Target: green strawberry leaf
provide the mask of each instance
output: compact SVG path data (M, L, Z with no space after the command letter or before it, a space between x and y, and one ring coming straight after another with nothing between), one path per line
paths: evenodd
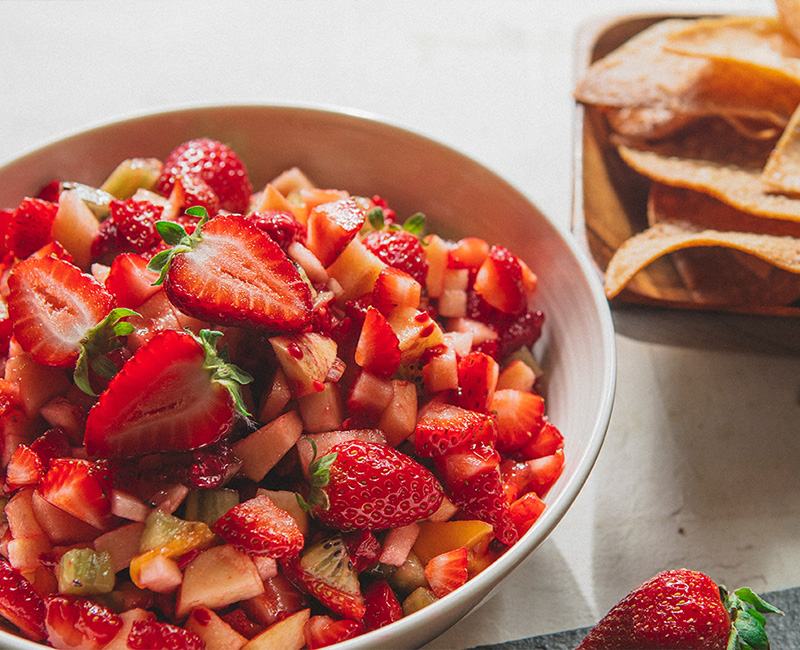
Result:
M415 235L421 234L424 230L426 216L422 213L415 213L404 222L403 226L403 230Z
M158 286L163 283L173 258L178 254L192 251L202 240L202 228L209 219L208 210L197 205L186 210L187 214L201 218L191 236L179 223L162 220L156 222L156 228L163 241L172 247L153 256L147 266L148 270L159 274L158 278L153 282L153 286Z
M223 347L220 351L217 350L218 340L224 335L219 331L203 329L196 335L187 330L203 348L205 353L204 366L212 372L212 380L226 388L234 402L236 409L246 417L251 417L244 403L241 391L241 386L253 382L253 376L229 361L227 346Z
M745 610L738 613L734 622L734 627L740 642L740 647L744 650L769 650L770 646L768 638L763 624L757 617L752 615L751 612Z
M138 312L125 308L114 308L95 326L88 330L80 342L80 351L73 374L74 383L84 392L90 395L96 395L91 386L89 375L90 368L103 378L112 378L117 371L115 364L105 356L113 350L123 346L120 338L126 336L136 330L131 323L121 320L132 316L139 316Z
M309 465L309 481L310 489L307 501L299 494L295 495L302 509L308 513L314 506L327 511L330 507L330 503L327 494L323 488L327 486L330 480L330 469L337 457L336 452L317 457L318 450L315 441L309 438L305 439L311 444L313 453L312 459Z
M740 600L752 606L757 611L763 613L774 613L784 615L783 611L771 604L765 601L757 594L747 587L736 589L734 593Z
M370 224L374 230L382 230L385 225L385 219L383 209L380 207L375 207L367 212L367 218Z

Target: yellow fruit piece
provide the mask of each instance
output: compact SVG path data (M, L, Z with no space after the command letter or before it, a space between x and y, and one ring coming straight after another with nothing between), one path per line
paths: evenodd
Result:
M412 549L424 566L432 558L443 553L462 547L482 554L493 535L493 528L490 524L476 520L457 520L440 522L426 521L420 523L420 531Z

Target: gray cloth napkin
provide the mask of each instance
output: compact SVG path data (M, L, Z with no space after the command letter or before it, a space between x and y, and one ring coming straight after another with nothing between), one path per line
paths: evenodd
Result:
M766 627L772 650L800 650L800 587L760 594L767 601L784 611L785 616L768 615ZM497 644L479 646L469 650L573 650L578 646L590 629L589 627L579 629L528 638Z

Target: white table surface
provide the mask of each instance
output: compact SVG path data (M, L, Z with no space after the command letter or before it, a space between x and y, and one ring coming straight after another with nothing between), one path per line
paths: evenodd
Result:
M331 105L373 113L447 143L470 155L510 180L565 232L570 225L573 167L573 87L577 34L580 26L612 15L661 11L775 13L767 0L667 0L658 5L642 0L463 0L343 1L339 0L144 2L53 0L0 1L0 163L64 134L123 116L194 104L231 103L291 103ZM800 322L615 308L618 352L617 396L610 428L598 463L571 511L548 539L483 606L426 647L459 649L591 624L632 587L665 568L687 567L705 572L731 588L747 584L758 591L800 586Z

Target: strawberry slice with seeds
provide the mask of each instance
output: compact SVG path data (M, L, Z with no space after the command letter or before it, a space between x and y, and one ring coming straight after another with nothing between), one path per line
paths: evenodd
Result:
M462 445L480 443L491 443L495 438L494 423L489 415L444 402L431 402L426 406L417 423L414 436L415 452L418 456L429 457L443 454Z
M132 309L136 309L149 298L160 290L154 283L158 278L158 274L147 270L147 260L140 255L133 253L124 253L115 257L110 267L109 272L105 280L105 288L114 296L116 305Z
M187 451L216 442L229 432L234 422L235 410L247 415L238 387L252 381L252 377L228 361L225 347L217 353L217 341L222 333L202 330L199 336L176 330L165 330L156 334L129 359L103 392L87 418L84 446L91 457L130 457L158 451Z
M133 623L127 638L126 647L136 650L152 650L156 648L162 648L172 650L204 650L206 646L202 639L195 632L172 624L151 620L140 620Z
M200 208L191 208L204 215L191 236L178 224L166 221L158 222L159 233L172 248L155 255L147 268L160 274L159 280L171 302L181 311L198 319L227 325L249 325L270 330L295 331L304 329L310 324L312 316L312 299L310 287L277 243L242 215L223 215L206 222L206 212Z
M396 595L386 580L378 580L369 584L363 591L366 604L366 612L362 621L365 632L380 628L402 618L403 614L402 607Z
M543 426L544 404L543 398L536 394L513 389L503 389L495 392L491 404L491 409L497 413L497 439L496 446L499 451L505 453L519 450L526 445L536 436Z
M169 154L164 161L161 174L156 185L157 190L166 196L170 194L177 178L189 178L194 186L199 181L205 182L218 198L219 207L230 212L244 213L247 209L252 189L245 165L235 152L228 146L218 141L206 138L199 138L181 144Z
M245 552L277 558L296 557L304 547L304 537L294 518L288 513L274 504L270 498L265 495L259 495L254 498L239 504L229 510L213 524L212 529L228 543Z
M10 253L19 259L24 259L52 240L51 232L54 219L58 209L57 204L49 201L37 198L25 198L14 210L8 222L6 244Z
M460 547L449 551L445 552L430 559L424 569L424 574L435 595L440 598L466 583L468 576L467 564L468 558L467 548Z
M28 580L17 571L4 559L0 559L0 614L19 629L25 636L35 641L44 638L45 634L44 620L45 616L45 607L43 599Z
M27 485L33 485L37 484L44 474L44 466L38 454L25 444L20 444L14 451L10 459L6 468L6 489L10 492Z
M459 360L458 367L459 390L454 399L455 403L464 408L483 413L490 411L490 407L495 391L499 374L499 364L491 356L475 350Z
M387 378L393 376L399 367L401 355L399 340L386 317L379 311L373 307L368 307L355 352L355 362L365 370L380 377Z
M80 459L59 458L53 460L36 488L36 493L53 505L99 529L106 529L111 519L111 502L110 498L112 482L107 465Z
M488 304L506 314L515 314L524 310L527 300L523 278L522 268L519 261L514 254L504 247L495 245L490 250L489 254L479 268L474 281L474 289Z
M123 619L111 610L90 600L69 598L62 596L49 596L45 602L46 607L45 622L48 642L55 648L73 648L85 650L100 649L110 642L123 626Z

